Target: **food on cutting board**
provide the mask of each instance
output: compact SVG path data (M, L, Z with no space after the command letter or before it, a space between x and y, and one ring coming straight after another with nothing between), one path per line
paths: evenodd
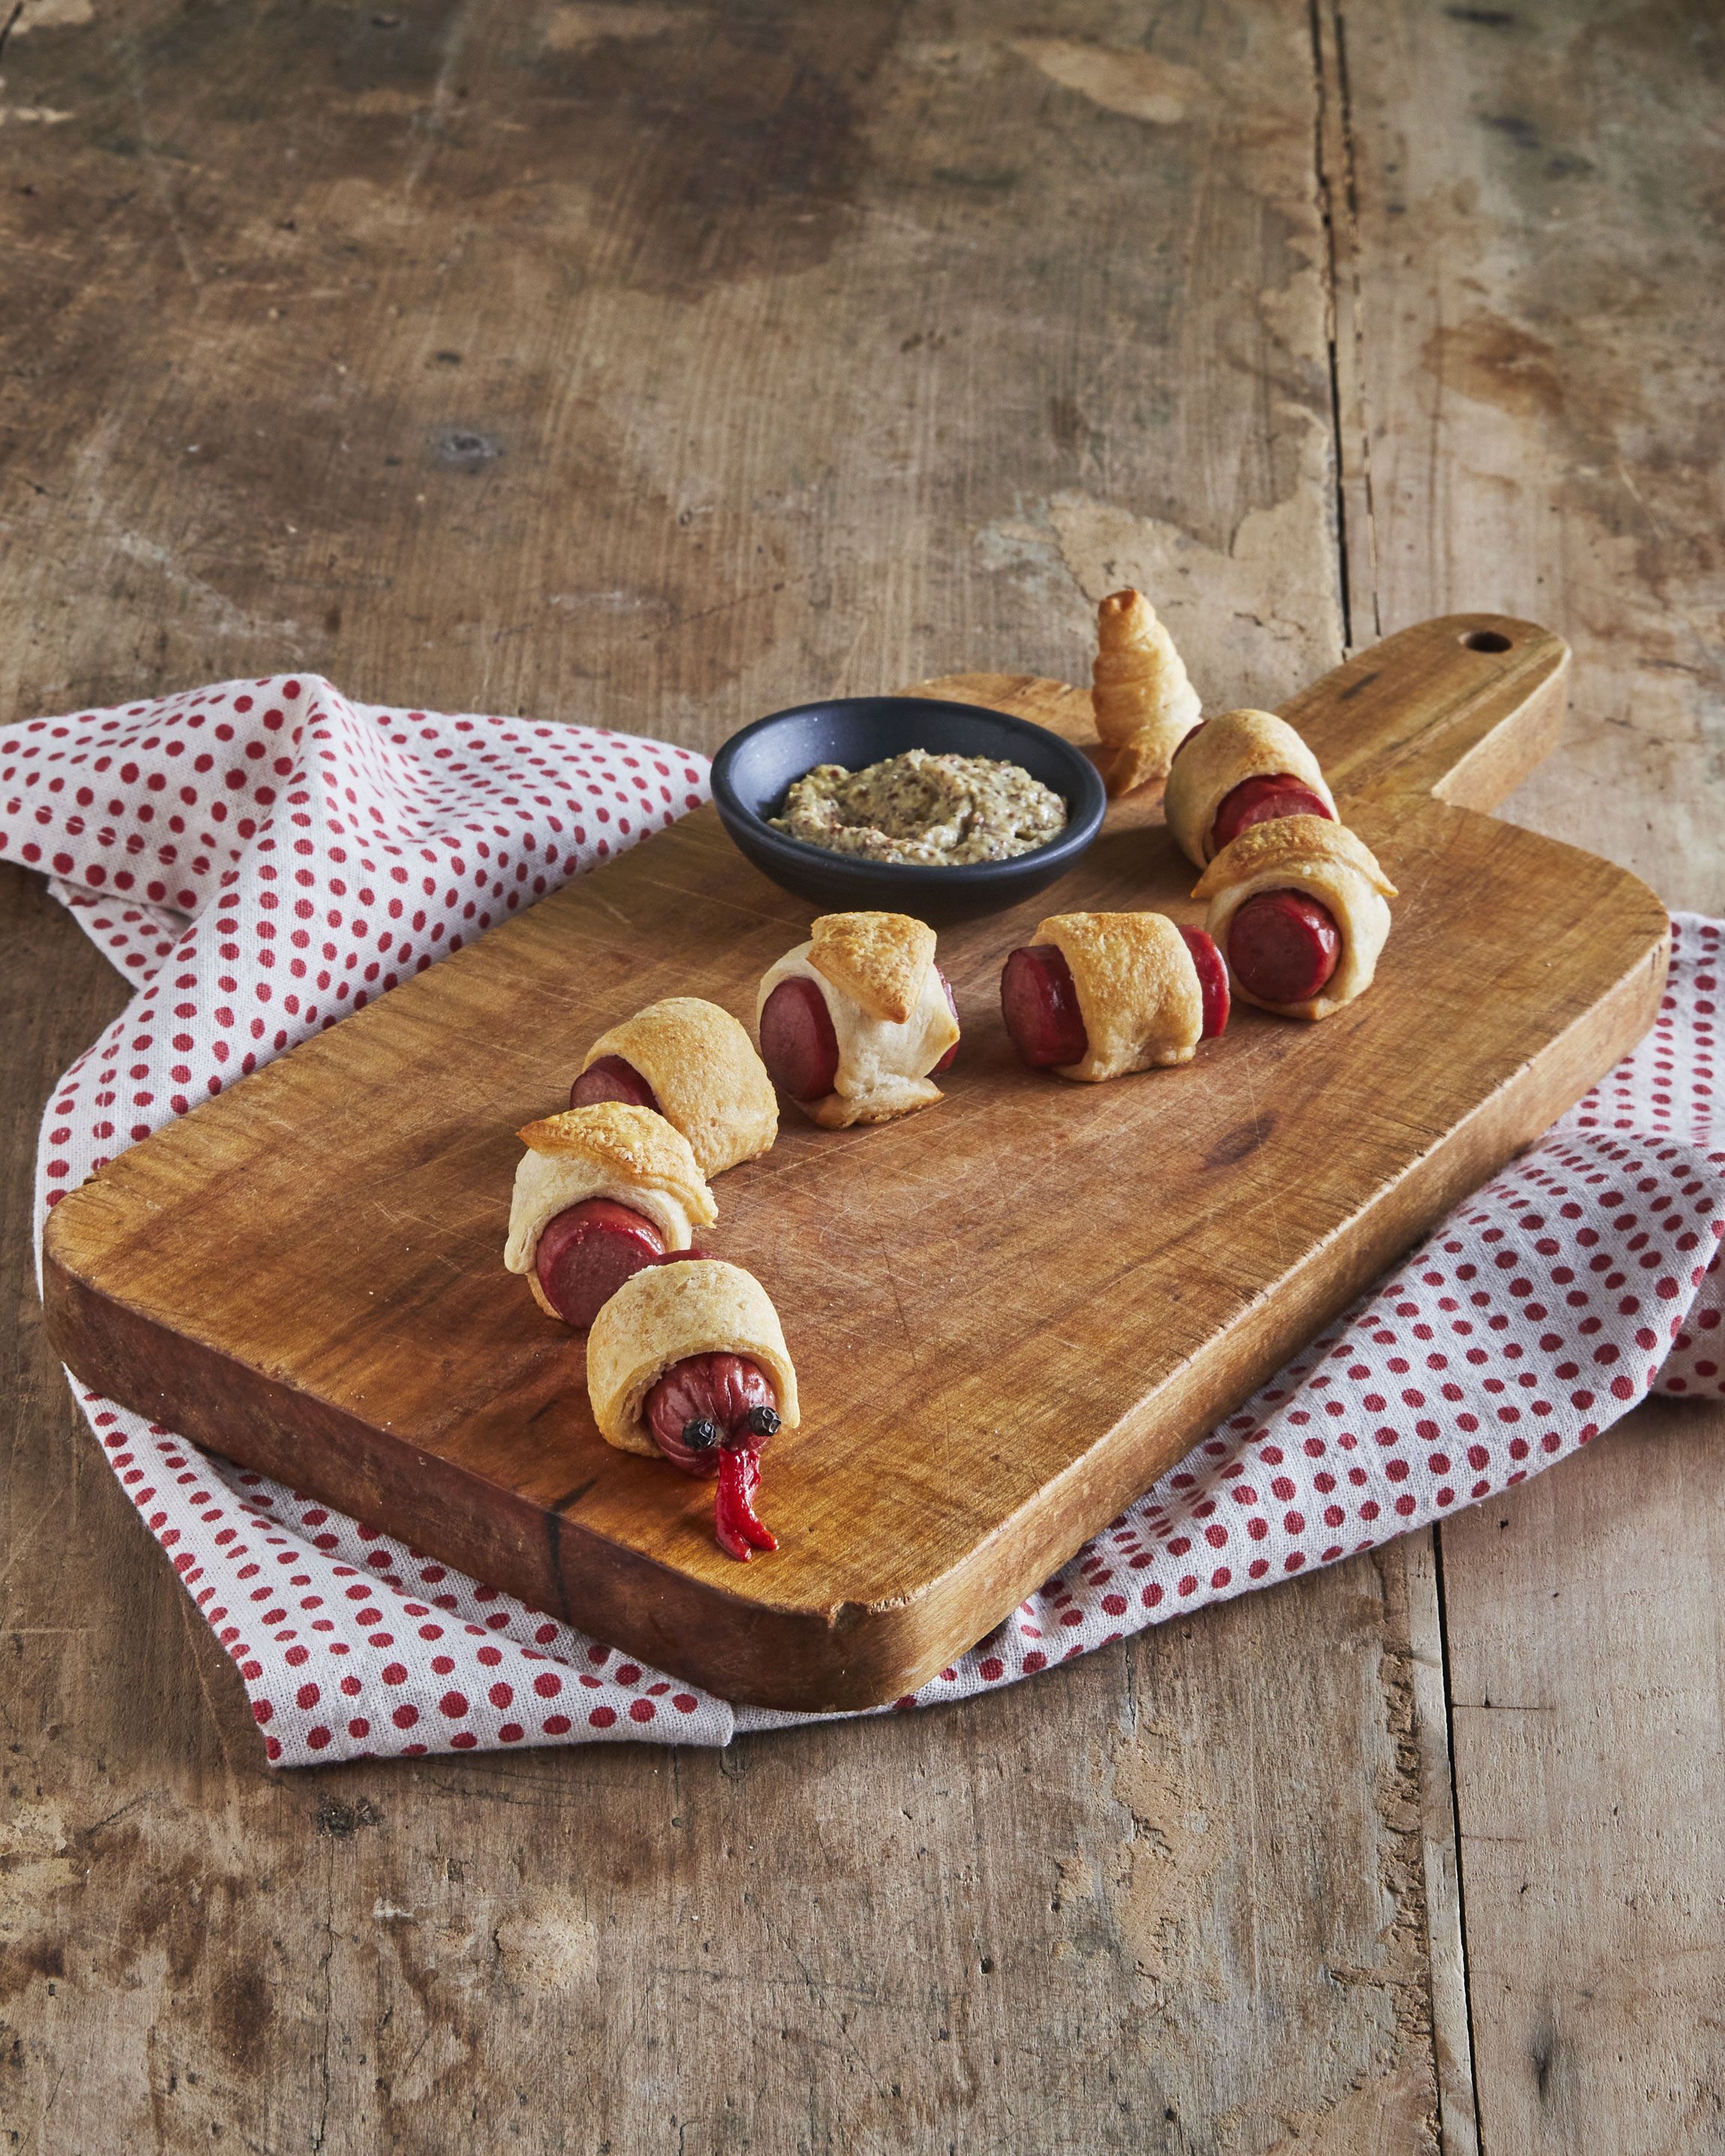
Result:
M1358 997L1370 984L1392 921L1387 900L1397 894L1370 850L1345 826L1321 816L1298 814L1247 827L1215 856L1194 888L1194 896L1209 901L1205 927L1226 958L1235 990L1247 1001L1281 1015L1313 1020L1325 1018Z
M1226 1027L1230 1002L1225 968L1211 936L1153 912L1081 912L1045 918L1030 944L1011 952L1000 975L1003 1016L1022 1058L1034 1068L1050 1068L1066 1078L1092 1082L1191 1060L1200 1040L1219 1035Z
M950 986L936 963L934 930L908 916L867 911L821 916L813 922L811 939L789 951L763 976L757 1004L762 1057L775 1084L819 1126L834 1130L893 1119L942 1098L931 1075L950 1068L961 1036Z
M687 1141L702 1174L710 1178L770 1150L778 1132L778 1106L773 1084L743 1024L718 1005L697 997L679 996L653 1003L610 1029L593 1044L570 1094L572 1109L613 1100L661 1114Z
M595 1420L606 1441L623 1450L662 1457L691 1476L716 1476L715 1532L721 1548L738 1560L777 1547L777 1539L754 1514L761 1448L779 1430L795 1430L799 1420L796 1376L775 1307L761 1284L743 1269L717 1259L697 1258L669 1263L635 1274L606 1302L593 1321L587 1344L587 1382Z
M578 1330L590 1325L603 1304L632 1275L691 1249L695 1230L717 1219L715 1203L687 1139L661 1115L640 1105L608 1101L567 1110L525 1127L517 1133L528 1149L516 1168L505 1259L507 1270L525 1276L542 1309Z
M820 764L790 785L781 814L770 819L772 827L806 844L834 852L882 862L930 866L954 866L1014 858L1052 842L1065 829L1069 814L1063 797L1012 762L914 749L853 772L836 764Z
M1275 714L1248 708L1224 712L1194 728L1180 745L1168 777L1163 807L1168 829L1183 850L1200 870L1246 829L1283 817L1306 816L1337 820L1336 803L1317 761L1295 728Z
M1168 773L1176 749L1199 721L1201 705L1168 633L1142 593L1129 587L1101 600L1098 611L1098 646L1093 668L1092 706L1099 739L1113 752L1106 776L1109 794L1117 797Z

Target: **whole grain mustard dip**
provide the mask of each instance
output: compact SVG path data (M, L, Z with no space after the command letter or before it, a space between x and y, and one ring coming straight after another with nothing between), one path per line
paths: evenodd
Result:
M1066 827L1068 809L1061 796L1010 762L914 749L854 772L835 764L819 765L790 786L781 815L769 819L773 828L807 844L836 853L901 865L954 866L1013 858L1051 842Z

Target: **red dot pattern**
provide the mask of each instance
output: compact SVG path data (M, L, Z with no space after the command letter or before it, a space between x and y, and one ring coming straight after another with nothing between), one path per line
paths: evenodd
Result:
M41 1127L37 1217L126 1144L706 798L705 767L681 749L590 729L356 706L316 677L289 676L0 731L0 855L42 869L75 918L137 987L131 1008L61 1081ZM1427 1244L973 1650L899 1707L932 1705L1019 1680L1177 1614L1337 1561L1517 1483L1587 1443L1648 1391L1725 1392L1719 1240L1725 1154L1711 1149L1718 924L1680 916L1671 987L1653 1033L1559 1127L1445 1223ZM267 1478L203 1454L165 1430L75 1387L115 1473L240 1673L268 1758L275 1764L607 1739L711 1743L803 1717L729 1706Z

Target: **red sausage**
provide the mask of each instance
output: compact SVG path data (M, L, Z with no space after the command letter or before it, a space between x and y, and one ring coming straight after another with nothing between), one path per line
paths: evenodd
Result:
M1224 1031L1230 1017L1230 1000L1226 968L1214 941L1204 930L1182 926L1178 931L1193 957L1202 991L1202 1039L1215 1038Z
M1006 1026L1023 1060L1032 1068L1064 1066L1081 1062L1088 1050L1088 1039L1070 971L1064 955L1053 945L1032 945L1013 951L1003 968L1000 987L1002 1010Z
M1233 788L1219 806L1212 826L1212 844L1218 853L1245 829L1259 824L1294 815L1313 815L1332 821L1332 812L1317 795L1301 782L1286 774L1249 778Z
M839 1059L836 1035L824 995L816 983L804 977L792 977L780 982L768 998L758 1021L762 1059L775 1086L793 1101L804 1101L819 1099L832 1091Z
M644 1267L660 1262L666 1255L660 1231L643 1215L608 1199L588 1199L554 1216L540 1235L535 1268L542 1291L565 1322L578 1330L588 1327L600 1308L627 1279Z
M715 1536L729 1556L747 1563L756 1550L776 1550L778 1539L755 1516L752 1502L759 1481L759 1450L780 1426L773 1390L767 1376L752 1359L724 1352L685 1358L665 1373L647 1394L643 1411L655 1443L665 1458L689 1475L719 1477L715 1498Z
M950 981L937 964L935 969L955 1024L959 1021L955 997ZM960 1043L957 1040L933 1067L933 1073L937 1075L948 1070L955 1061Z
M1246 901L1235 915L1228 930L1228 961L1241 988L1264 1003L1280 1005L1300 1004L1318 994L1333 975L1340 957L1341 936L1332 914L1317 901L1293 891L1263 892Z
M660 1105L651 1086L631 1065L618 1055L599 1057L574 1081L570 1096L571 1109L610 1101L639 1106L660 1113Z

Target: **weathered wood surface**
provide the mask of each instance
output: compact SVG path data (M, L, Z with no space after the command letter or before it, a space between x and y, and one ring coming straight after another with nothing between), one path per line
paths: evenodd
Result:
M499 1261L518 1127L559 1104L591 1041L646 1001L694 988L748 1021L762 973L805 932L809 909L740 860L711 807L552 897L120 1158L55 1209L43 1243L49 1342L86 1385L724 1697L814 1712L882 1705L918 1688L999 1623L1466 1194L1569 1108L1647 1029L1663 986L1669 923L1647 886L1596 858L1482 815L1556 737L1568 657L1561 639L1506 616L1442 618L1369 647L1290 704L1340 807L1400 886L1395 940L1368 1000L1318 1028L1238 1008L1226 1038L1187 1071L1088 1090L1025 1071L999 1018L999 965L1047 909L1157 906L1193 916L1192 870L1145 800L1122 802L1060 889L940 939L967 1040L939 1108L843 1142L789 1114L769 1155L724 1177L711 1246L768 1281L798 1363L804 1426L772 1461L777 1558L741 1571L713 1541L710 1491L604 1445L592 1419L578 1340L544 1317ZM1096 746L1088 696L1058 682L970 673L940 686ZM1122 1163L1155 1163L1153 1215Z
M1703 400L1723 279L1708 194L1717 31L1706 8L1465 8L1138 7L1059 0L1035 10L450 5L182 10L158 0L27 0L3 50L0 711L20 715L285 664L318 667L357 693L654 726L701 745L814 685L854 691L976 662L1066 675L1083 662L1090 603L1128 578L1159 593L1209 699L1276 703L1357 640L1451 607L1501 606L1561 626L1579 652L1570 742L1524 795L1527 820L1639 869L1671 903L1725 905L1717 811L1717 516ZM1469 1945L1516 1993L1474 1979L1482 2144L1491 2152L1717 2145L1720 1847L1694 1792L1718 1787L1717 1672L1704 1496L1717 1414L1661 1410L1445 1539L1442 1610L1428 1543L1236 1603L957 1714L819 1729L714 1756L623 1750L266 1777L238 1687L92 1450L41 1341L23 1249L33 1126L53 1077L120 1005L119 983L28 877L0 871L7 977L4 1348L10 1418L1 1560L0 2125L41 2150L521 2148L1390 2153L1472 2148L1473 2071L1458 1958L1445 1669L1455 1670ZM1498 1713L1498 1681L1525 1659L1543 1714ZM1583 1643L1538 1577L1590 1585ZM1533 1871L1488 1873L1491 1836L1520 1839Z
M1335 186L1339 439L1352 634L1363 640L1449 606L1536 607L1573 641L1576 659L1566 746L1510 802L1508 814L1639 868L1670 905L1725 912L1718 397L1715 358L1725 326L1725 224L1698 131L1714 124L1725 74L1725 25L1708 6L1442 8L1319 8ZM1725 1849L1714 1817L1725 1764L1721 1715L1717 1409L1645 1409L1594 1457L1443 1528L1442 1568L1480 2126L1486 2150L1594 2153L1712 2148L1724 2137Z

